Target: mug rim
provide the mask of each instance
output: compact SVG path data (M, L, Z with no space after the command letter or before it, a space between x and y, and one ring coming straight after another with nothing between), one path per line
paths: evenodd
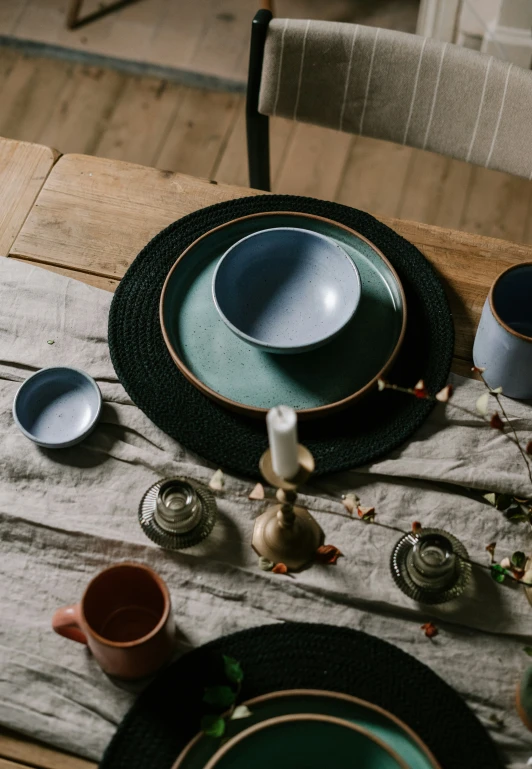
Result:
M138 646L145 643L157 634L165 625L170 613L170 597L168 589L165 583L162 579L151 567L137 562L129 561L124 561L107 567L94 576L87 585L79 604L81 618L91 636L104 645L114 648L129 648ZM137 639L130 641L113 641L99 634L88 621L85 615L84 608L84 604L89 591L96 581L103 575L109 572L120 569L126 567L130 567L147 572L152 578L160 589L163 596L164 603L162 615L154 628L147 634Z
M532 262L530 261L517 263L511 266L502 271L496 278L491 287L488 295L489 305L494 318L499 325L512 335L528 343L532 343L532 336L525 335L513 329L501 318L496 309L493 297L495 289L501 279L512 271L524 267L532 267Z

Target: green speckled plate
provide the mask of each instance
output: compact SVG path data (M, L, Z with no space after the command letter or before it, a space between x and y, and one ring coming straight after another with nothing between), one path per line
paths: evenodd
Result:
M255 698L246 703L251 712L249 717L228 722L224 739L233 739L247 730L270 720L284 716L299 714L313 714L345 720L366 731L393 751L402 762L411 769L442 769L433 755L417 735L407 726L393 715L375 705L344 694L315 690L287 690ZM220 746L220 741L200 733L188 744L177 759L172 769L203 769L215 755ZM335 765L331 761L325 765Z
M163 286L160 304L160 321L165 342L174 361L184 375L206 395L228 407L250 416L262 417L268 409L281 403L294 407L302 418L320 416L348 405L375 386L377 379L385 374L398 353L406 327L406 304L403 290L397 274L383 254L365 238L349 228L324 218L299 213L267 213L243 217L211 230L188 247L175 262ZM290 355L279 355L267 353L247 344L232 333L218 315L212 298L211 281L216 264L230 246L249 234L272 227L298 227L325 235L340 244L353 260L360 274L362 290L360 303L354 318L332 342L310 352Z

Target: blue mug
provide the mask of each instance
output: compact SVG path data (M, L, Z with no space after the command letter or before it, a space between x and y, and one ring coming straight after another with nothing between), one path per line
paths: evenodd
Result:
M508 268L498 276L491 288L484 305L473 348L473 359L476 367L485 369L483 377L491 389L502 387L503 394L516 399L532 399L532 263L522 263Z

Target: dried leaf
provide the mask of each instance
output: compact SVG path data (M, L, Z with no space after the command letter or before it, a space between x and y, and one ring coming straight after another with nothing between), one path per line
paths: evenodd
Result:
M492 564L494 560L496 546L496 542L491 542L493 543L488 544L485 549L489 553L491 561Z
M499 583L503 583L507 575L507 571L499 564L492 563L490 569L491 567L491 575L494 580Z
M437 627L433 622L428 622L421 626L421 628L424 632L426 636L430 639L434 638L439 632Z
M412 531L415 535L416 534L420 532L422 528L422 524L420 522L416 521L415 520L412 524Z
M502 394L503 390L502 386L500 386L496 388L490 390L491 394L496 395Z
M493 429L504 430L504 424L499 415L496 411L492 416L490 420L490 425Z
M236 694L231 687L224 685L208 687L204 691L203 702L204 702L215 707L224 708L228 707L233 704L236 698Z
M524 552L520 551L517 551L512 554L511 559L511 567L520 571L524 571L525 566L527 561L527 558Z
M530 646L525 646L523 649L523 650L528 656L532 657L532 647Z
M380 391L383 391L385 388L386 390L387 385L386 381L380 378L379 378L377 383L379 392Z
M497 500L497 496L494 492L490 492L482 495L485 500L489 503L494 506L496 506Z
M227 679L233 683L238 684L242 682L244 675L241 666L239 662L233 658L229 656L223 655L224 665L224 669Z
M205 735L216 738L224 735L226 723L222 717L215 715L205 715L201 720L201 730Z
M274 562L271 561L264 557L260 557L259 560L259 567L261 570L268 571L272 571L275 565Z
M339 557L344 555L337 547L331 545L324 545L320 546L316 552L316 560L318 563L334 565L336 564Z
M375 508L371 506L359 506L357 509L358 517L364 520L369 520L369 519L373 520L375 516Z
M276 574L287 574L288 570L287 566L283 563L278 563L273 567L272 572Z
M225 482L224 474L221 469L218 469L213 475L211 479L208 484L210 488L214 490L219 491L223 490Z
M353 515L358 505L359 500L358 496L354 493L350 492L343 497L342 502L345 508L349 513L349 514Z
M253 714L246 705L240 705L236 707L231 715L230 720L237 720L249 717Z
M413 390L415 396L421 399L425 399L429 396L425 386L424 380L420 379L414 387Z
M525 448L525 452L529 455L532 455L532 440L528 442Z
M453 385L447 385L441 390L436 394L435 398L439 401L444 403L449 401L453 391Z
M483 416L487 416L488 412L489 397L489 392L485 392L477 399L476 404L476 409L479 414Z
M250 493L248 497L249 500L264 500L265 496L265 491L263 486L261 483L257 483L256 485Z
M509 495L504 494L500 494L496 496L496 500L495 505L497 509L503 511L509 508L513 502L513 498Z

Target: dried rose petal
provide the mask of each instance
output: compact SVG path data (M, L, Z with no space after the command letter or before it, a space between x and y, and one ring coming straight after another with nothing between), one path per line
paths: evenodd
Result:
M492 416L490 420L490 425L493 429L504 430L504 424L499 415L496 411Z
M476 406L477 412L483 416L485 416L488 414L489 392L485 392L478 398L476 402Z
M342 500L343 507L350 513L348 514L353 515L357 507L359 500L358 496L351 492L346 494Z
M532 440L528 442L526 446L525 451L528 455L532 455Z
M471 370L476 373L482 374L485 370L485 368L474 366L473 366Z
M319 563L335 565L339 557L344 555L338 548L333 545L324 545L320 546L316 552L316 561Z
M265 493L263 485L258 482L251 492L248 497L249 500L263 500L265 497Z
M437 627L433 622L429 622L422 625L421 628L424 632L426 636L430 639L434 638L439 632Z
M453 390L453 386L449 384L437 393L435 397L438 401L445 403L449 400L452 394Z
M415 535L416 534L422 529L422 525L420 522L416 521L415 520L412 524L412 531Z
M424 382L421 378L414 387L413 390L415 396L421 399L424 399L428 397L428 394Z
M363 518L366 516L370 516L375 514L375 509L374 507L364 506L359 506L357 510L359 518Z
M494 562L494 558L496 546L496 542L491 542L493 543L488 544L485 549L490 555L492 564Z

